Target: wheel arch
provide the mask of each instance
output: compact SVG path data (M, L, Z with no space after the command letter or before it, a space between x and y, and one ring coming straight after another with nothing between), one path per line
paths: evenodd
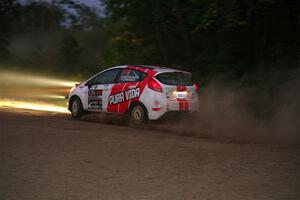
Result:
M129 104L127 111L126 109L126 113L129 113L131 110L135 105L139 105L143 106L146 111L147 116L148 116L148 112L149 114L147 107L140 101L137 100L132 102Z
M72 95L68 102L68 110L71 111L71 107L70 107L73 100L75 99L79 99L80 100L82 105L83 105L82 99L77 95Z
M147 108L142 102L138 101L134 101L132 102L131 102L127 112L127 117L128 123L130 126L137 127L141 126L142 124L146 124L149 120L149 114ZM132 111L133 112L135 107L140 107L143 111L143 117L139 119L136 119L136 117L133 117Z

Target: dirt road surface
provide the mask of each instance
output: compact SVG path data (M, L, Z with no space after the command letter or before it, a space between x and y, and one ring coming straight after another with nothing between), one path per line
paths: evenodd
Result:
M0 200L99 200L176 200L205 199L209 200L242 199L279 199L300 199L300 149L296 147L270 146L251 144L228 143L219 141L180 136L157 130L136 129L125 126L121 126L74 120L67 115L24 111L16 112L1 108L0 113Z

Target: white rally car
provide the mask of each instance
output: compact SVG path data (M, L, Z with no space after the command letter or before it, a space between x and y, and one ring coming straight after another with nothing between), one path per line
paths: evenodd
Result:
M170 112L193 112L197 110L198 102L197 91L199 87L191 82L191 73L170 68L139 65L128 65L113 67L100 72L94 76L72 88L69 94L68 103L68 108L71 112L72 117L77 118L81 116L87 111L94 112L115 113L128 114L130 123L138 125L150 120L155 120Z

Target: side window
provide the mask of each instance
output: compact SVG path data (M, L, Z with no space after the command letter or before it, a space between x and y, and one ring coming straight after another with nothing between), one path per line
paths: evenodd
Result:
M146 74L142 72L136 70L128 69L123 69L121 74L120 77L120 81L121 83L130 82L138 82L143 80L146 76Z
M120 72L120 69L113 69L108 71L107 71L100 74L94 78L94 84L103 84L116 83L117 81L118 76Z

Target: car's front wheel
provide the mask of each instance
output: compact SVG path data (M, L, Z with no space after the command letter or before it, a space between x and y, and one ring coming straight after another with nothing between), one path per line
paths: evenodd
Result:
M146 123L148 121L148 117L146 108L141 104L134 104L130 110L129 115L129 125L134 126L139 126Z
M70 108L71 114L73 118L78 118L82 116L84 112L81 100L79 98L75 98L71 101L71 105Z

